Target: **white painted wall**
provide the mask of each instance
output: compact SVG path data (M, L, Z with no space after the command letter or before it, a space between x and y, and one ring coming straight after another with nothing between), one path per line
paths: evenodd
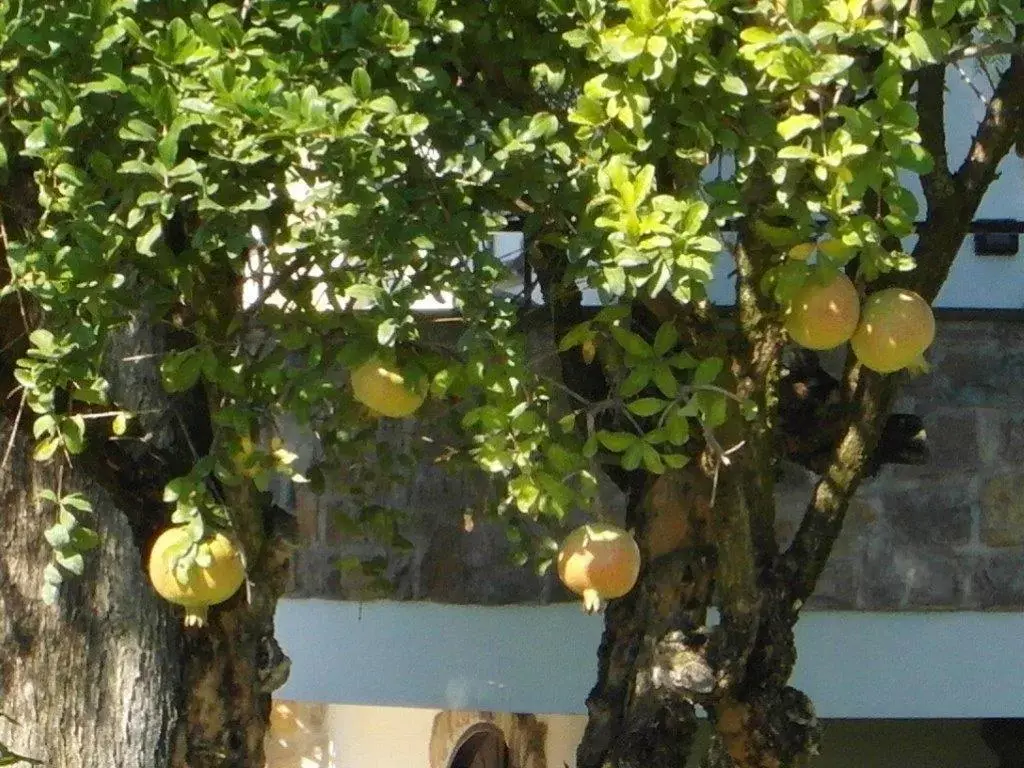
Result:
M843 720L826 722L822 755L813 762L813 768L909 768L997 768L998 761L980 738L979 723L975 720ZM324 740L329 746L327 759L313 759L305 755L289 755L279 750L266 764L266 768L430 768L428 749L433 723L440 710L340 705L330 705L324 719ZM575 768L575 749L582 737L586 721L584 716L547 715L538 717L547 727L545 750L548 768ZM695 752L695 763L708 734L702 729Z
M547 757L550 768L562 768L567 765L571 768L575 767L575 752L582 739L587 719L583 716L546 715L540 718L548 727L545 753Z
M327 726L334 747L335 761L331 768L385 768L389 766L413 768L429 768L429 747L433 721L439 710L390 707L335 706L328 707Z

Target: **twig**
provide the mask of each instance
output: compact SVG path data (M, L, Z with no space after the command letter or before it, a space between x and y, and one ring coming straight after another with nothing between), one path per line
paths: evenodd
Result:
M644 431L633 415L629 412L621 398L617 397L610 397L598 402L590 401L563 383L549 376L541 377L572 397L587 408L588 414L596 414L615 406L619 407L622 413L634 428L638 434L643 434Z
M27 397L27 391L22 388L22 395L15 419L2 461L0 461L0 472L6 469L10 457L15 443L20 423Z
M702 424L705 440L709 448L715 457L715 464L709 506L714 507L717 495L717 489L721 466L731 466L731 454L737 452L745 445L746 441L741 441L727 449L723 447L710 427Z
M724 388L715 385L705 384L700 385L681 385L681 392L670 405L663 410L657 426L662 427L669 413L673 407L678 407L687 396L691 396L698 391L708 391L720 394L742 405L746 403L746 399Z
M974 83L958 62L953 62L953 65L963 80L969 87L983 104L987 106L990 101Z
M1024 46L1018 41L1009 42L1003 41L994 43L969 45L959 48L952 49L949 54L948 59L951 63L970 58L982 58L1003 55L1014 55L1024 52Z

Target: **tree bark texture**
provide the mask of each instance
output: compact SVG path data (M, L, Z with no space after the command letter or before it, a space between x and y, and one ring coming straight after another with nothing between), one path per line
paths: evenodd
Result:
M273 690L287 679L288 661L274 639L274 607L287 586L294 543L293 519L257 494L229 498L246 558L249 583L226 604L212 608L206 628L184 631L180 611L156 597L145 571L148 549L158 532L169 524L169 511L160 494L168 479L186 471L199 452L209 449L208 417L201 392L172 397L162 391L155 352L166 345L147 323L134 323L110 341L112 391L117 401L140 411L138 422L148 440L98 443L62 473L33 461L27 435L15 435L10 457L0 476L0 710L19 724L0 719L0 741L18 753L70 768L121 766L147 768L246 768L263 765L263 744ZM54 521L54 511L35 504L37 490L81 491L94 505L94 525L102 540L101 548L87 554L84 576L66 580L56 606L46 607L38 598L44 570L51 554L43 533ZM5 420L1 444L7 446L13 424ZM19 433L32 423L23 417Z
M126 515L113 496L92 478L87 466L63 474L62 492L80 491L90 498L102 547L88 554L84 576L66 581L55 606L45 606L38 597L43 571L51 555L43 534L53 515L36 504L36 491L57 486L56 472L33 461L28 440L18 436L0 482L0 710L13 720L0 718L0 741L17 753L69 768L247 768L263 764L263 742L273 689L284 683L288 663L273 638L273 610L286 578L291 547L272 526L263 553L251 568L252 602L248 603L245 588L224 606L212 608L206 628L184 631L179 610L157 598L144 571L147 542L138 543L131 523L139 517L138 508ZM4 421L5 443L12 425ZM164 509L153 509L152 516L164 516Z
M82 490L92 499L101 547L90 553L84 576L65 584L64 593L54 607L44 606L39 597L42 575L51 553L42 533L52 522L52 515L37 508L35 491L56 486L56 474L33 461L27 439L18 438L0 478L0 709L18 724L0 719L0 740L17 753L69 768L151 768L170 765L175 749L175 728L181 713L181 684L185 661L179 617L155 595L142 570L140 553L125 515L102 489L78 472L65 475L64 491ZM5 444L12 426L5 420L2 431Z

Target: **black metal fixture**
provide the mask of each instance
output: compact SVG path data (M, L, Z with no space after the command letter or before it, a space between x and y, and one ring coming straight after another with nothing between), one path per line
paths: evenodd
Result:
M1019 237L1024 228L1024 223L1011 219L980 219L973 222L971 228L973 235L975 253L979 256L1013 256L1017 254L1019 249Z

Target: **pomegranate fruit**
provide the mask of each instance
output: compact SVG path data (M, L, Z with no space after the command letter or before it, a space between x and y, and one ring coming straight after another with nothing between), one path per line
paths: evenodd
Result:
M851 346L857 358L865 367L880 373L890 373L906 368L921 370L928 368L922 356L934 340L935 322L932 310L928 303L914 291L898 288L888 288L869 295L864 305L859 324L851 340Z
M201 626L205 623L208 607L224 602L236 593L245 580L245 570L238 550L233 541L222 533L217 532L199 544L201 552L209 553L211 563L205 567L195 564L191 567L185 584L180 583L175 576L175 564L193 543L191 536L184 527L171 527L162 532L155 542L150 554L148 568L150 580L159 595L167 601L185 607L185 626Z
M602 607L603 601L623 596L633 588L638 578L640 566L640 554L638 546L630 533L619 527L608 523L590 523L577 528L568 535L561 545L557 558L557 570L560 579L569 589L583 598L584 607L587 612L594 612Z
M383 365L378 359L374 358L355 369L351 375L351 382L354 398L375 413L392 418L404 418L413 414L422 404L425 399L425 389L415 390L408 387L403 376Z
M844 274L838 273L828 283L813 278L800 288L787 309L785 326L791 338L803 347L814 350L825 350L837 347L847 342L855 332L860 314L860 303L857 291L850 279Z

